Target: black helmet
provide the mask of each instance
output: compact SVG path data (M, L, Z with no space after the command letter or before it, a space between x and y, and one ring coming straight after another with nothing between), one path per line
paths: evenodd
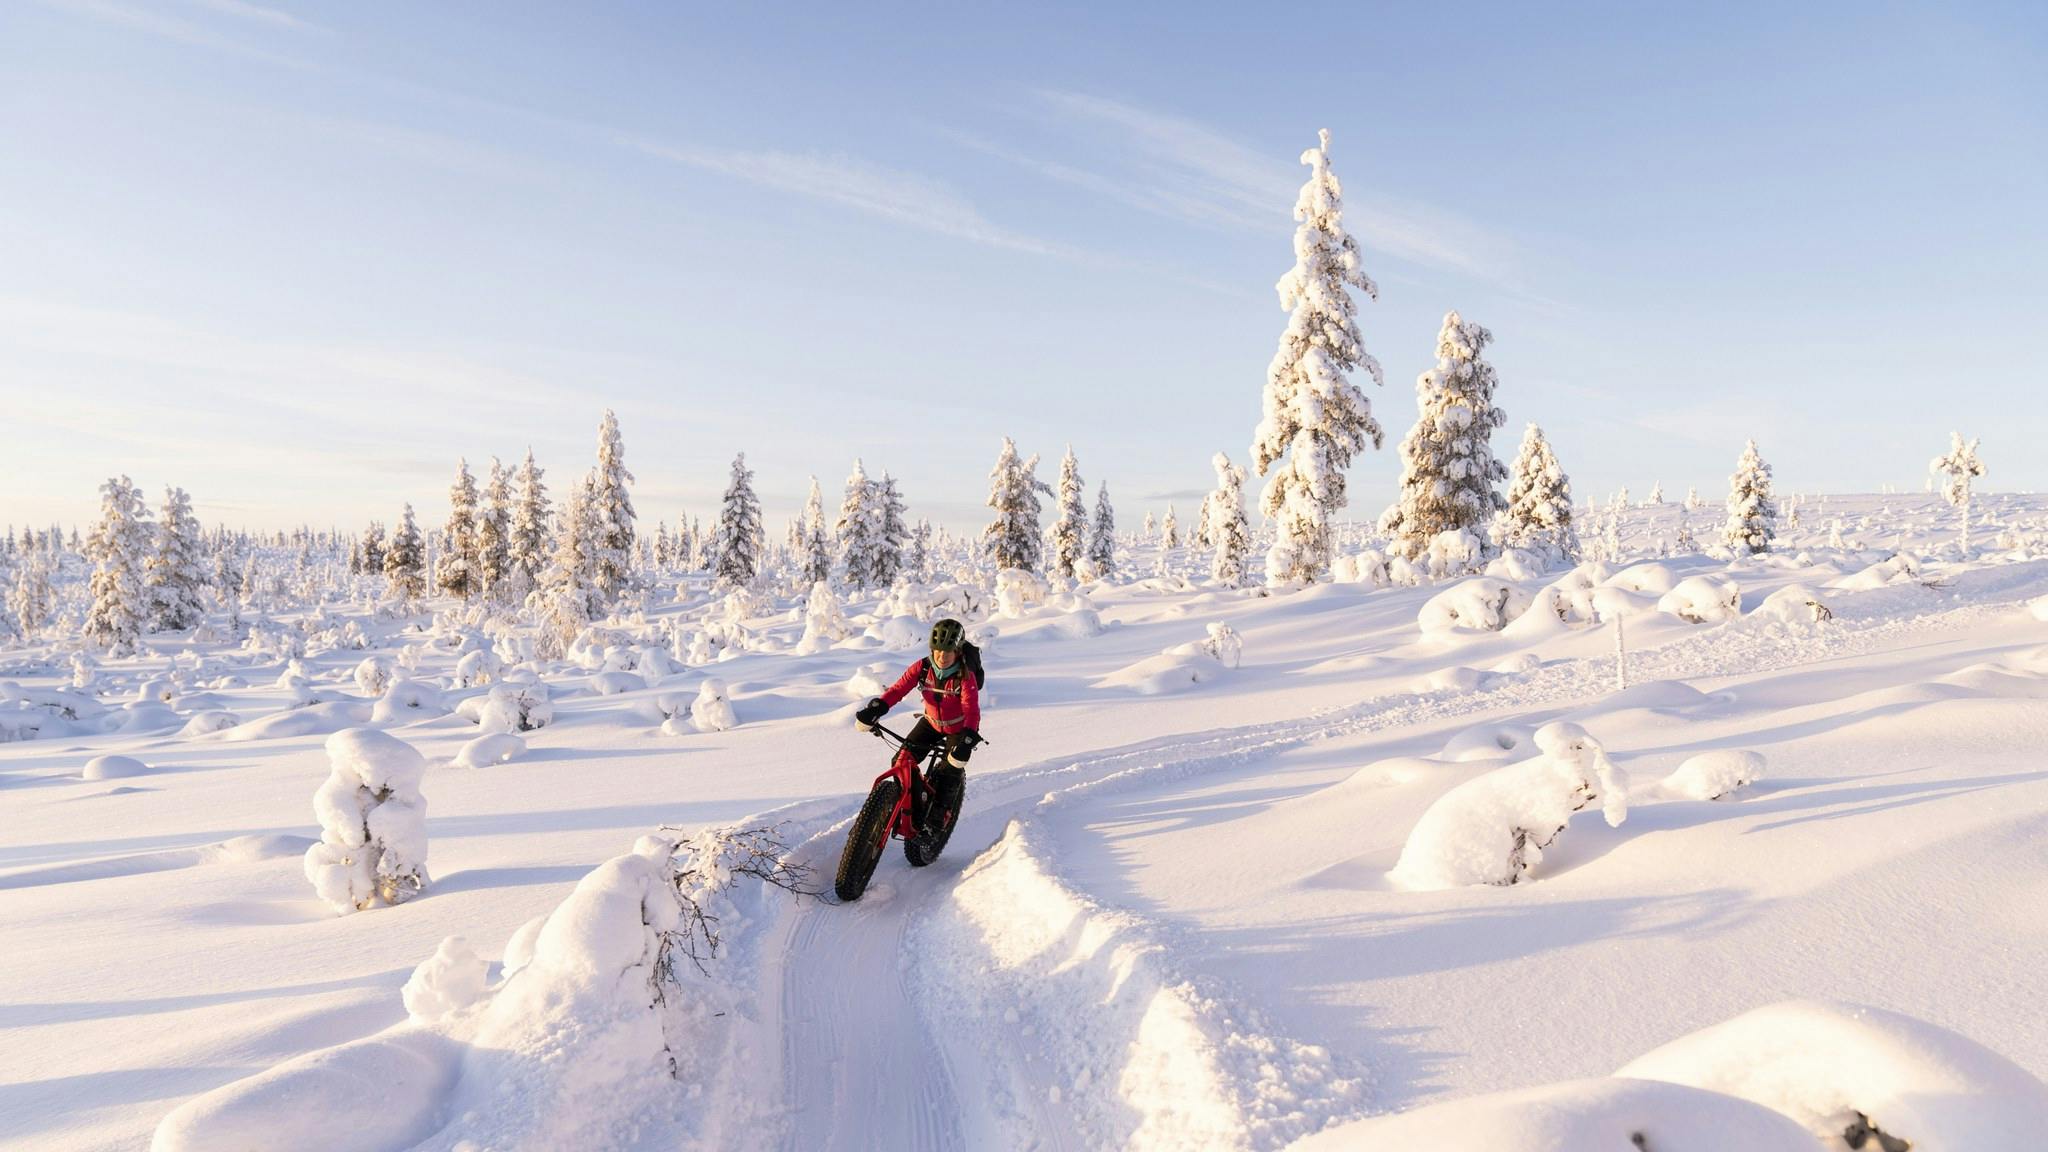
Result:
M936 621L932 627L930 635L930 648L934 651L958 651L964 640L964 629L959 621L948 618Z

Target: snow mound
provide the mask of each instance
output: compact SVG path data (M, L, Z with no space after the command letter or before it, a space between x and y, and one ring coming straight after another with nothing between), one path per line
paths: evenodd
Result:
M2038 621L2048 622L2048 594L2029 601L2028 608L2033 618Z
M222 710L210 710L193 714L178 734L188 737L207 735L236 727L240 722L240 718L234 713Z
M1241 666L1242 639L1228 624L1212 622L1207 625L1208 635L1203 639L1166 648L1160 655L1142 660L1111 673L1096 682L1097 688L1124 688L1140 695L1157 695L1179 691L1217 678L1224 672Z
M452 936L443 940L434 955L417 967L402 989L402 1000L410 1018L416 1022L429 1023L468 1007L482 997L487 981L488 966L460 936Z
M644 690L647 686L646 680L636 673L627 671L606 671L593 675L589 683L594 694L602 696L618 695L624 693Z
M1502 759L1526 751L1530 745L1532 734L1528 727L1516 725L1486 724L1467 728L1454 735L1445 745L1440 755L1441 759L1453 762L1466 762L1479 760Z
M1673 590L1677 582L1676 578L1669 568L1660 563L1644 563L1631 566L1615 573L1602 582L1603 587L1623 589L1641 595L1660 596Z
M1828 587L1848 591L1866 591L1909 582L1919 575L1921 565L1917 558L1907 553L1899 553L1885 560L1872 564L1856 573L1831 581Z
M1798 1124L1765 1107L1722 1094L1648 1080L1591 1079L1445 1101L1394 1116L1374 1118L1332 1128L1292 1145L1289 1152L1353 1152L1368 1149L1390 1152L1590 1152L1594 1150L1682 1152L1824 1152Z
M444 705L441 690L420 681L401 679L393 682L372 708L371 722L378 724L402 724L446 715L449 709Z
M1038 1103L1011 1093L994 1094L982 1119L992 1130L965 1132L967 1147L1030 1147L1056 1140L1078 1147L1127 1148L1271 1149L1360 1111L1363 1085L1346 1076L1326 1050L1267 1034L1256 1019L1240 1017L1172 972L1166 946L1140 918L1094 904L1061 882L1038 851L1025 824L1013 821L999 842L973 862L933 914L913 921L906 953L920 958L905 974L945 1035L970 1046L1000 1084L1045 1080L1060 1132L1040 1131ZM1020 1035L1032 1037L1020 1046L1005 1042Z
M327 735L368 722L372 712L371 706L360 702L344 701L331 701L300 708L290 709L237 726L227 731L224 739L237 742L264 739Z
M425 866L427 857L426 804L419 790L426 766L423 756L404 742L377 729L355 728L330 735L325 745L331 767L329 778L314 795L314 810L323 830L321 840L306 851L303 870L319 896L340 914L366 909L376 902L401 904L421 892L430 881Z
M1715 800L1723 798L1762 778L1765 771L1765 758L1759 753L1747 750L1715 750L1690 757L1660 784L1666 796L1694 800Z
M1421 891L1480 884L1512 884L1520 881L1564 829L1572 814L1599 800L1609 826L1619 826L1626 818L1626 779L1608 760L1599 743L1574 723L1552 722L1534 733L1542 756L1496 769L1455 787L1430 806L1410 834L1389 879L1400 888Z
M1424 634L1442 634L1463 631L1498 632L1528 609L1534 598L1518 586L1494 578L1477 578L1464 581L1426 600L1418 615L1418 625Z
M147 774L151 769L141 760L121 755L102 755L90 759L81 770L81 780L96 781L129 778Z
M1436 692L1469 692L1478 690L1485 684L1488 674L1468 666L1452 666L1434 670L1416 683L1416 691L1421 693Z
M151 1152L220 1152L227 1149L316 1148L326 1152L380 1152L409 1147L432 1134L439 1122L441 1104L455 1081L460 1045L425 1029L403 1027L340 1046L311 1053L187 1101L161 1120L151 1144Z
M1625 1066L1616 1075L1694 1086L1750 1100L1793 1118L1822 1141L1838 1141L1858 1124L1909 1144L1917 1152L1973 1152L1977 1150L2039 1148L2048 1137L2048 1086L2006 1058L1965 1037L1903 1015L1875 1008L1819 1001L1791 1001L1764 1007L1662 1046Z
M455 674L457 684L462 687L476 687L488 685L498 678L503 670L503 661L490 649L479 648L462 656L456 666Z
M854 698L864 700L880 695L888 686L889 664L883 660L863 666L846 681L844 686L846 693Z
M695 700L690 707L690 720L698 731L724 731L737 726L739 721L728 696L728 690L724 682L715 678L708 678L702 684Z
M509 733L490 733L468 741L457 752L451 762L452 767L470 769L508 762L525 754L527 747L525 740Z
M1656 605L1657 610L1695 624L1714 624L1733 619L1740 614L1740 594L1738 586L1730 580L1705 576L1693 576L1682 581L1670 591L1661 596Z
M393 658L387 655L373 655L363 659L354 669L353 678L359 689L369 696L382 696L394 678L395 666Z
M1756 615L1786 623L1812 624L1833 619L1833 609L1815 592L1804 585L1794 583L1773 591L1756 609Z

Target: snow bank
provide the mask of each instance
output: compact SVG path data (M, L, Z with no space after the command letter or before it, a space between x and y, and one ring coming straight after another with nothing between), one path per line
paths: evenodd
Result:
M1418 625L1425 634L1440 634L1461 631L1498 632L1528 609L1534 600L1529 593L1512 584L1494 578L1478 578L1465 581L1426 600L1418 615Z
M417 1028L401 1028L338 1047L315 1052L187 1101L161 1120L151 1144L151 1152L219 1152L249 1149L317 1149L321 1152L380 1152L409 1147L432 1134L441 1121L441 1105L455 1081L460 1045L434 1032Z
M1602 582L1603 587L1619 588L1642 595L1660 596L1673 590L1677 582L1676 578L1668 567L1659 563L1643 563L1633 565L1615 573Z
M1889 558L1870 565L1856 573L1828 582L1830 588L1848 591L1867 591L1912 581L1919 575L1921 568L1920 560L1908 553L1899 553Z
M1155 695L1178 691L1215 679L1225 671L1237 669L1241 663L1242 639L1227 623L1210 622L1205 638L1167 648L1162 653L1113 672L1096 682L1095 687L1126 688L1140 695Z
M1684 580L1657 601L1657 610L1696 624L1713 624L1733 619L1740 615L1740 594L1738 586L1730 580L1705 576L1694 576Z
M2031 600L2028 605L2029 610L2033 618L2038 621L2048 622L2048 594Z
M1534 759L1496 769L1453 788L1429 807L1410 834L1389 880L1409 890L1432 890L1476 884L1514 884L1536 865L1575 812L1600 799L1609 826L1619 826L1626 818L1626 781L1595 740L1576 724L1553 722L1536 731L1533 739L1544 754Z
M229 729L224 739L238 742L251 740L326 735L369 722L373 712L372 707L361 702L331 701L279 712Z
M81 772L81 779L87 781L97 781L135 777L147 774L151 770L142 760L120 755L101 755L88 760Z
M457 752L451 760L452 767L470 769L508 762L524 755L528 749L525 740L509 733L490 733L468 741Z
M1266 1034L1255 1019L1241 1019L1172 972L1166 948L1141 919L1093 904L1061 882L1040 855L1024 823L1013 822L997 845L974 860L931 916L913 919L905 955L918 958L905 974L944 1036L973 1049L995 1083L1020 1085L1049 1079L1050 1120L1059 1131L1041 1131L1039 1101L1001 1092L990 1096L987 1111L969 1115L965 1146L1018 1148L1054 1142L1080 1147L1136 1149L1273 1149L1360 1109L1362 1084L1344 1077L1326 1050Z
M426 765L420 754L402 741L376 729L358 728L335 733L325 743L331 766L329 778L315 794L313 807L322 827L322 840L307 850L303 867L317 894L340 914L366 909L378 900L395 905L416 896L428 884L425 803L419 789Z
M1760 753L1746 750L1715 750L1690 757L1661 783L1661 789L1666 796L1694 800L1716 800L1728 796L1763 777L1765 770L1765 759Z
M1370 1119L1332 1128L1293 1145L1289 1152L1353 1152L1366 1149L1396 1152L1630 1152L1825 1152L1798 1124L1769 1109L1727 1095L1647 1080L1591 1079L1446 1101L1394 1116Z
M411 1019L417 1022L429 1023L469 1006L481 998L487 982L488 966L460 936L452 936L443 940L434 955L417 967L402 989L402 1000Z
M1832 1142L1860 1123L1907 1143L1917 1152L1974 1152L1978 1150L2038 1148L2048 1141L2048 1086L2006 1058L1956 1033L1883 1009L1818 1001L1793 1001L1767 1006L1660 1047L1623 1067L1616 1075L1688 1085L1747 1099L1791 1117L1815 1136Z
M1804 585L1794 583L1778 589L1765 598L1755 611L1758 616L1787 623L1809 624L1827 621L1833 618L1833 610L1817 593Z

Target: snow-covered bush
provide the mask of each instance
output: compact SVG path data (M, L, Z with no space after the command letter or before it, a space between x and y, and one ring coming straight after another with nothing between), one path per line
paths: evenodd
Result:
M1390 582L1387 556L1377 549L1364 549L1352 555L1339 557L1334 566L1334 575L1337 582L1366 584L1372 587L1386 587Z
M1710 576L1693 576L1685 579L1658 599L1657 610L1696 624L1715 624L1736 618L1740 613L1740 591L1734 581Z
M242 721L237 714L222 710L207 710L192 714L185 725L180 731L181 736L189 737L205 735L235 727Z
M812 655L825 649L845 638L851 631L839 597L826 581L820 580L812 584L807 597L804 612L804 631L794 650L795 655Z
M1406 889L1429 890L1479 884L1514 884L1541 860L1543 850L1551 846L1574 813L1599 800L1608 824L1618 827L1626 818L1626 781L1595 739L1574 723L1552 722L1533 735L1542 756L1499 768L1457 786L1432 804L1409 835L1391 878Z
M1621 569L1600 583L1604 586L1624 589L1638 594L1660 596L1672 590L1678 582L1676 577L1667 566L1657 563L1640 563Z
M480 703L475 703L477 724L484 734L525 732L545 726L553 720L553 708L548 689L542 683L505 681L494 685ZM465 700L465 707L474 703Z
M1695 800L1715 800L1728 796L1763 777L1766 759L1759 753L1747 750L1715 750L1690 757L1662 782L1662 792L1671 797Z
M498 678L503 668L503 660L492 649L480 648L463 655L457 663L455 673L457 684L461 687L478 687L488 685Z
M1424 604L1418 615L1418 624L1423 633L1438 634L1462 630L1469 631L1497 632L1525 612L1533 602L1530 594L1515 585L1500 580L1482 577L1465 581L1434 596Z
M1902 552L1872 564L1858 572L1830 582L1829 587L1847 591L1864 591L1912 581L1920 574L1922 566L1917 556Z
M716 678L707 678L700 687L698 695L690 709L691 720L698 731L723 731L737 726L739 722L728 696L726 685Z
M425 801L419 790L427 763L417 751L403 741L375 729L353 728L333 733L325 743L331 774L314 796L314 810L322 828L321 840L306 851L304 870L320 898L341 913L366 909L378 901L395 905L416 896L428 884Z
M2034 599L2028 602L2029 612L2036 621L2048 622L2048 594Z
M1781 588L1769 595L1757 609L1757 615L1787 623L1813 624L1833 619L1833 610L1812 589L1800 584L1792 584Z
M418 966L402 989L402 1000L410 1018L415 1022L430 1023L468 1007L480 999L487 983L488 964L476 954L463 937L451 936L444 939L433 956Z
M1046 583L1033 572L1017 568L1005 568L997 574L996 595L999 616L1013 618L1022 616L1043 604L1048 594Z
M511 761L525 754L528 747L522 738L513 734L500 732L481 735L465 743L451 760L451 766L458 768L473 769Z
M1161 653L1111 673L1098 682L1098 686L1126 688L1142 695L1153 695L1176 691L1217 678L1226 671L1237 668L1241 659L1242 643L1237 633L1223 622L1210 622L1204 638L1169 647Z
M1959 1034L1884 1009L1820 1001L1794 1001L1770 1005L1679 1039L1642 1056L1617 1071L1616 1076L1686 1085L1743 1098L1784 1114L1800 1124L1824 1148L1975 1150L2040 1148L2048 1128L2048 1086L2010 1060Z
M1241 663L1242 640L1239 634L1225 622L1211 622L1206 625L1207 637L1200 644L1202 651L1227 669L1238 669Z
M621 671L604 671L592 676L589 682L591 690L599 696L616 695L645 689L647 685L646 681L636 673Z
M1484 563L1485 547L1479 536L1469 529L1457 528L1438 533L1428 539L1425 560L1430 579L1442 579L1478 571Z
M395 664L392 657L380 654L366 657L357 664L353 672L353 679L359 689L369 696L381 697L390 685L395 675Z
M373 707L371 719L374 724L405 723L445 715L448 710L444 703L441 691L430 684L410 679L400 679L392 682Z

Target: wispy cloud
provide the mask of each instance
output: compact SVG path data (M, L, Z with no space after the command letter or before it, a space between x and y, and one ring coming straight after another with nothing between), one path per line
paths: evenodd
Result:
M296 69L311 67L310 62L263 48L219 33L204 25L156 10L112 0L39 0L45 7L107 25L194 47L204 48L241 56L274 65Z
M270 28L302 33L330 34L332 30L281 10L239 0L191 0L196 4L207 9Z
M842 155L799 154L775 151L737 151L673 145L632 137L621 137L621 143L656 157L798 195L836 203L922 229L1000 248L1045 255L1062 254L1056 245L1005 229L989 221L961 194L938 181Z

